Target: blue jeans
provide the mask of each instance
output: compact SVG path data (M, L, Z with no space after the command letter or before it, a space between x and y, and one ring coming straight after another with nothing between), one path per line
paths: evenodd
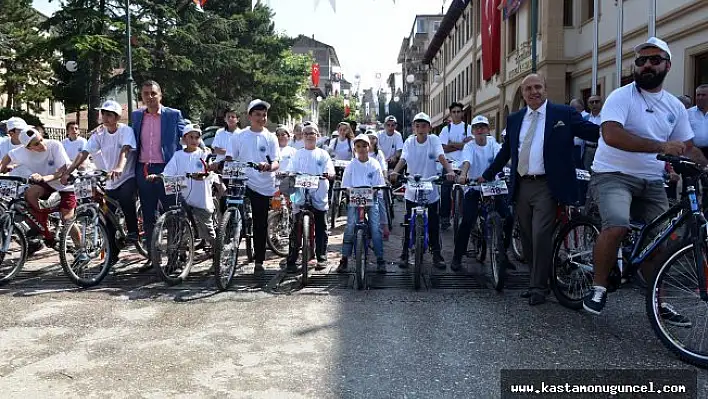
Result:
M470 236L472 229L478 218L479 205L481 198L481 192L471 189L464 195L463 208L463 217L459 227L457 237L455 238L454 259L460 259L467 251ZM495 197L495 209L501 217L504 225L503 228L505 237L511 237L509 226L513 228L513 219L509 218L509 214L506 199L502 196ZM500 244L505 247L509 238L504 238Z
M370 233L370 238L373 244L374 253L378 260L383 259L383 241L380 223L379 206L380 198L374 198L377 203L367 209L367 213ZM356 224L358 221L358 209L355 207L348 207L347 219L347 223L344 235L342 247L342 256L346 257L351 256L353 250L354 240L354 232Z
M445 218L449 219L451 212L451 195L452 191L453 183L448 181L444 181L441 185L439 213L439 218Z
M166 196L163 183L160 179L153 182L147 182L143 173L144 164L138 162L136 170L136 178L143 216L143 226L145 234L146 243L146 247L149 251L152 239L152 234L156 220L156 213L158 209L158 203L162 203L162 209L165 210L171 205L175 203L174 196ZM148 174L159 174L163 172L165 164L148 164Z

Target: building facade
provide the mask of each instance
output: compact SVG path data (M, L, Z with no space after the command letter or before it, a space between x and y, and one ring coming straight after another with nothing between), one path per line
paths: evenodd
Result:
M440 128L448 117L447 106L453 101L461 101L465 106L465 121L477 114L487 115L498 135L505 126L506 116L524 107L520 86L521 80L531 72L532 2L528 0L521 1L520 8L507 19L501 18L501 54L500 71L487 81L482 78L482 57L481 42L482 14L488 0L469 0L465 2L455 2L446 13L440 27L423 58L423 63L430 65L425 81L425 92L428 96L426 106L435 126ZM594 0L538 0L538 27L536 39L537 70L547 78L548 98L553 102L566 103L573 98L587 99L591 93L594 8ZM656 35L669 43L672 53L672 66L665 82L665 89L676 95L689 94L692 98L696 85L708 82L708 6L708 2L699 0L676 0L672 1L657 1L656 20ZM614 88L632 81L633 47L648 38L648 0L624 0L622 28L622 72L619 77L615 71L618 5L614 0L600 0L598 11L598 56L597 93L605 98Z

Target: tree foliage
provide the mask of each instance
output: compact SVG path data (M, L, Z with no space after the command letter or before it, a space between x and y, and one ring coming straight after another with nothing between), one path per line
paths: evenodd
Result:
M338 123L345 120L344 100L343 97L337 96L331 96L322 100L319 105L319 125L323 130L326 129L330 132L336 127Z

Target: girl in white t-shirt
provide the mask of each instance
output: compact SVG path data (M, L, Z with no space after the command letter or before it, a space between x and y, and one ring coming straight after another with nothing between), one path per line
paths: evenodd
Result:
M298 150L304 148L303 133L303 125L299 123L294 125L293 132L293 137L288 145Z
M283 171L287 170L287 168L292 158L295 154L297 150L293 147L288 145L289 141L290 135L286 127L281 126L276 129L275 134L278 140L279 147L280 151L280 169Z
M181 195L193 214L193 218L199 237L207 243L206 248L212 247L215 240L215 232L212 217L215 210L212 192L212 186L215 180L215 175L211 174L205 177L193 177L186 180L187 187L183 188ZM205 164L208 154L199 147L202 132L198 126L188 125L183 128L183 140L187 146L184 150L176 152L165 167L162 175L169 176L184 176L188 173L201 173L205 171ZM158 175L149 175L146 180L151 181L157 179ZM204 250L209 253L209 248Z
M373 131L368 131L367 135L370 141L369 158L377 160L381 166L383 176L385 180L387 176L387 162L383 152L378 145L378 135ZM380 221L383 233L383 240L387 242L390 234L387 213L387 205L383 201L379 201L379 205Z
M346 122L340 122L338 129L338 136L331 139L328 147L330 155L336 160L345 160L349 161L353 158L354 152L353 144L354 134L350 125Z
M385 184L379 161L369 157L370 142L366 135L359 135L353 140L356 156L345 169L342 182L342 188L381 186ZM377 259L377 272L385 273L386 269L383 254L383 243L382 232L380 227L379 196L374 196L375 205L367 209L368 219L370 230L370 236ZM356 207L348 207L347 222L342 245L342 257L337 272L347 272L348 266L347 256L351 256L353 250L354 228L358 220L358 212Z

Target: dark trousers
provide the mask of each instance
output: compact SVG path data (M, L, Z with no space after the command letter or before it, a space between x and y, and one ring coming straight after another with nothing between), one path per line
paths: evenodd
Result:
M171 205L175 203L174 196L167 196L164 190L164 186L161 180L157 180L153 182L148 182L143 174L144 167L144 163L138 163L136 171L136 181L140 198L143 217L143 228L145 233L146 243L146 248L150 248L154 226L156 219L156 213L158 209L158 204L162 204L162 209L165 210ZM148 174L159 174L163 172L165 164L148 164Z
M119 204L125 217L128 233L133 234L137 237L138 231L136 209L137 188L135 178L131 178L123 183L117 188L110 190L106 190L106 194L112 199L116 200ZM111 222L106 225L110 239L109 242L112 248L112 253L117 257L118 249L115 241L116 233L116 229Z
M575 168L579 169L583 169L582 152L582 146L578 145L574 145L573 150L573 158L575 166Z
M427 205L428 217L428 240L430 248L433 252L440 252L440 227L438 209L439 205L437 201ZM412 210L416 205L416 203L411 201L406 200L406 208L405 223L409 226L404 229L403 248L406 254L409 247L410 231L410 224L409 222Z
M518 184L518 200L516 206L516 210L519 222L523 252L530 265L531 274L530 279L530 290L537 293L546 294L552 262L552 255L553 245L552 241L558 203L552 197L546 178L542 178L537 180L521 179Z
M270 208L271 196L264 196L248 188L246 190L246 197L248 197L251 203L253 222L253 239L254 261L257 263L262 263L265 259L267 228L267 223L268 213Z
M311 209L314 216L315 232L315 253L318 260L325 259L326 257L327 245L327 212L314 209ZM301 226L296 225L291 229L289 248L287 259L287 264L296 264L301 246L302 239L298 239L298 234L301 233Z
M463 217L455 238L454 259L460 259L466 253L471 232L478 217L479 204L481 199L480 191L469 189L464 197L463 206ZM503 248L498 248L503 251L507 246L507 242L511 236L509 227L513 228L513 219L509 217L508 207L504 197L498 195L495 199L495 206L496 210L502 218L503 224L504 239L499 243L503 245Z
M444 181L441 185L439 213L441 218L450 218L451 210L451 195L453 183L448 181Z

